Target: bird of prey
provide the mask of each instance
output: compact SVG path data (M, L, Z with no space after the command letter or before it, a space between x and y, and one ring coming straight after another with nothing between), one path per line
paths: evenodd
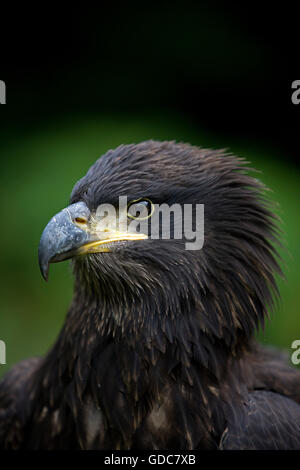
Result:
M243 160L223 150L209 150L182 143L148 141L133 145L122 145L99 158L73 189L69 206L50 220L42 235L39 248L39 261L43 276L47 279L49 263L71 259L74 275L74 296L63 327L56 342L45 357L24 360L9 371L0 383L0 448L15 449L300 449L300 372L290 366L282 353L259 345L254 338L257 329L263 325L277 296L275 277L281 273L276 249L280 233L275 215L262 185ZM130 220L128 211L133 201L147 211L146 221L151 219L153 208L161 204L185 206L199 204L204 205L204 244L200 250L186 250L185 237L175 238L173 218L169 239L122 231L108 221L105 231L99 229L102 220L97 209L105 203L115 207L118 220ZM119 197L127 197L128 203L123 211L118 210Z

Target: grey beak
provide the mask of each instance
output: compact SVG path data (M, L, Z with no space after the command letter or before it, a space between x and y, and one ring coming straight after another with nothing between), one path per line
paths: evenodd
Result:
M76 218L87 220L90 215L90 211L84 202L80 202L71 205L64 209L53 217L49 222L43 232L40 241L38 251L39 266L43 277L47 282L48 278L49 265L50 263L62 261L70 258L75 255L78 248L91 240L89 232L81 228L74 222Z

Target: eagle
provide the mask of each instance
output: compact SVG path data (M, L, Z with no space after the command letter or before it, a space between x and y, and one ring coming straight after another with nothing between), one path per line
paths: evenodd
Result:
M52 218L42 233L38 253L42 275L47 279L50 264L70 259L74 276L74 295L63 327L54 345L45 356L22 360L6 374L0 384L0 449L110 449L117 450L140 449L157 450L300 449L300 372L289 364L284 354L271 347L264 347L255 340L257 330L263 327L278 297L276 278L282 274L278 252L281 234L279 222L265 188L246 161L225 150L211 150L184 143L151 140L136 144L122 145L106 153L93 164L85 176L76 183L71 194L70 205ZM187 236L174 237L175 218L170 217L170 237L151 237L143 232L124 230L124 222L143 220L150 221L153 213L161 205L204 206L204 241L201 249L186 249ZM117 221L123 221L122 229L97 210L104 205L114 207ZM134 217L129 217L132 203L138 208ZM129 202L121 210L119 204L121 196Z

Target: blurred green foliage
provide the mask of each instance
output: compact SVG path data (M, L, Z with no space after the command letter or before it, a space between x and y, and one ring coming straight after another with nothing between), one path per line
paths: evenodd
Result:
M1 158L0 191L2 204L0 284L1 288L0 337L7 344L7 366L0 366L0 376L18 360L31 356L44 354L54 342L63 323L72 294L72 277L68 262L51 266L49 283L45 283L40 274L37 261L37 249L42 230L53 215L68 204L69 195L74 184L100 155L122 143L136 143L149 138L184 141L210 148L228 147L232 152L244 157L263 173L258 177L274 191L269 195L282 206L277 210L283 221L283 228L286 233L286 243L288 250L282 252L285 267L286 281L278 280L282 299L268 323L264 334L260 333L260 340L285 348L291 353L291 343L296 339L300 339L300 318L298 314L300 295L299 283L300 259L299 235L300 229L298 202L299 198L300 176L298 169L285 162L285 155L275 155L276 149L264 149L252 142L241 142L232 137L220 138L198 128L184 116L160 114L134 117L128 116L83 116L79 119L65 116L34 128L12 131L1 136L0 150Z

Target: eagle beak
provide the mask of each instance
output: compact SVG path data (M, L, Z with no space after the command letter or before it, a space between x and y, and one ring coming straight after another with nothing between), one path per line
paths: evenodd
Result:
M71 205L64 209L53 217L46 226L42 234L39 245L38 252L39 265L43 277L47 282L48 278L49 264L63 261L73 257L92 253L109 252L110 250L108 245L112 242L147 239L146 235L142 233L122 232L114 230L111 231L107 230L101 232L96 230L91 231L88 223L91 212L84 202L80 202Z

